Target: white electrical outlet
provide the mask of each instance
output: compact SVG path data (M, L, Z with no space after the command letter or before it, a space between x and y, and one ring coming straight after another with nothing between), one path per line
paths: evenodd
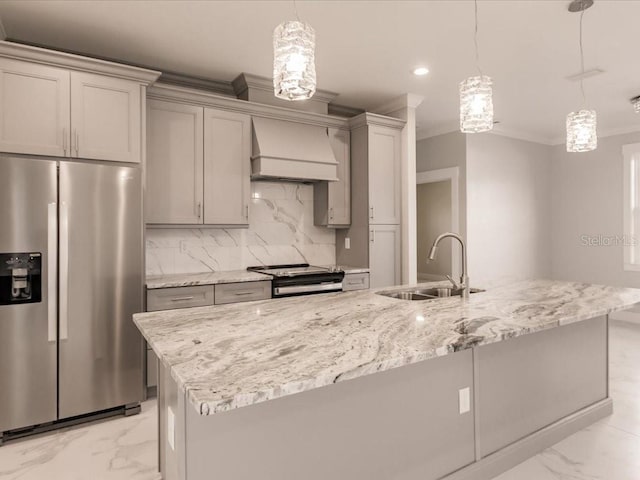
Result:
M350 249L350 239L349 237L345 237L345 249Z
M470 411L470 389L471 388L467 387L459 390L459 413L462 414L466 413Z
M167 439L170 446L172 450L175 450L175 416L173 411L171 407L167 407Z

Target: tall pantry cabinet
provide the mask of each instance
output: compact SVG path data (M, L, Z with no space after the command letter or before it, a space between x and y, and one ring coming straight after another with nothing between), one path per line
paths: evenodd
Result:
M368 266L370 270L370 287L374 288L395 285L401 283L401 243L400 239L401 199L401 131L404 126L404 121L364 112L351 120L352 223L350 228L336 231L337 263L358 266Z

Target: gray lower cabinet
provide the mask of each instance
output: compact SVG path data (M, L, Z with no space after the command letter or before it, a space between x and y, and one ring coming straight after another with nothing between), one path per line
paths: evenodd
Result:
M147 291L147 312L155 311L226 304L267 299L271 298L271 281L254 281L250 282L244 282L210 285L203 285L155 289ZM158 366L158 360L153 351L147 345L147 387L153 387L157 386Z

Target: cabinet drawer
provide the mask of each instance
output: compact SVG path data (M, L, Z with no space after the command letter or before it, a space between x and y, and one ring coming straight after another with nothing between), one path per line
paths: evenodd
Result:
M355 274L345 274L343 281L343 291L351 291L365 289L369 289L369 273L359 273Z
M215 304L224 304L258 300L271 299L271 281L256 281L254 282L247 282L223 284L219 284L215 285Z
M147 293L147 311L156 311L192 307L214 305L214 285L197 286L168 288L149 290Z

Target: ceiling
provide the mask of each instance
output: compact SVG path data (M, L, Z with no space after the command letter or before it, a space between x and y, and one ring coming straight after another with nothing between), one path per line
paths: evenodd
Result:
M210 79L230 81L243 71L270 78L272 69L272 30L281 22L295 17L293 1L45 1L1 0L0 15L8 39L88 54ZM406 92L425 96L417 112L419 138L458 129L458 82L476 73L473 46L474 6L471 0L415 1L296 1L299 17L313 25L317 35L316 68L319 88L340 93L335 103L371 110ZM478 1L480 61L481 70L494 79L494 107L498 130L513 136L550 144L563 142L565 114L582 106L579 84L564 78L580 72L578 35L579 15L567 12L568 0L482 0ZM640 17L640 0L598 0L584 15L585 69L602 68L606 73L585 80L588 106L597 110L600 136L640 129L640 115L634 113L628 99L640 94L640 63L638 59L637 24ZM410 72L417 65L426 65L431 71L426 77L416 77Z

